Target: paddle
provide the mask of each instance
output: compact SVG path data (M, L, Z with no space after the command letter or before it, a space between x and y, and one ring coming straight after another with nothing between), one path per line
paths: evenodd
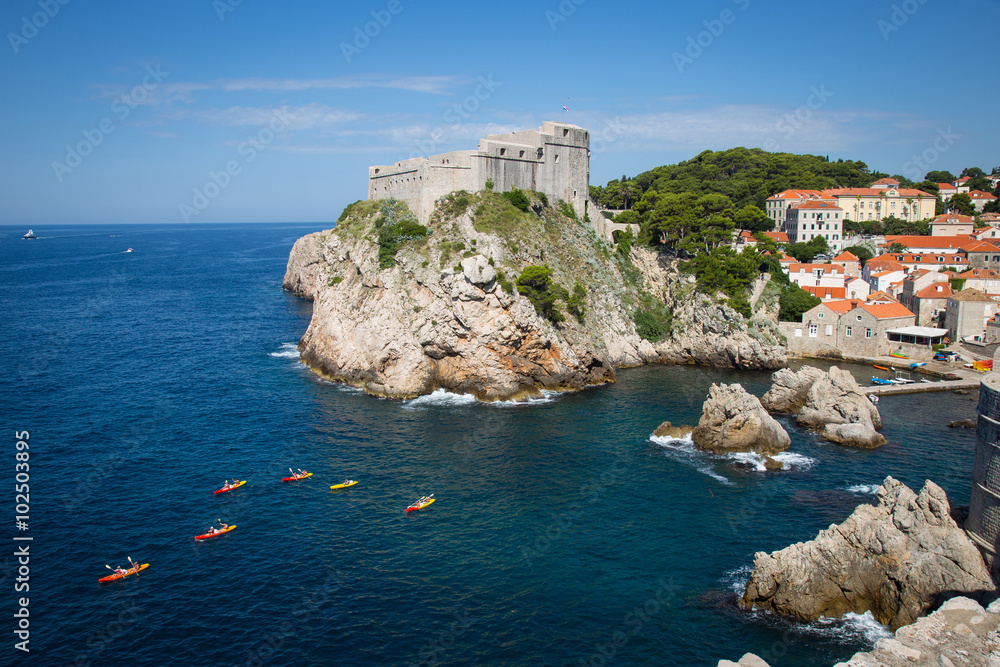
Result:
M129 561L132 566L132 569L138 578L139 568L138 564L134 563L131 558L127 555L127 560Z

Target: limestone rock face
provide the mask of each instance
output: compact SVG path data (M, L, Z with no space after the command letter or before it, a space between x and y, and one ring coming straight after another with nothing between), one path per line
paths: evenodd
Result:
M861 425L857 428L824 430L824 437L844 445L870 448L884 444L885 439L875 432L882 427L881 417L877 409L868 399L850 373L834 366L812 384L807 393L805 402L798 414L797 423L814 428L823 428L830 424L844 424Z
M819 369L806 365L796 372L786 368L776 371L772 376L772 387L761 399L762 406L770 412L789 414L798 412L806 402L808 393L813 384L826 374Z
M945 667L995 667L1000 661L1000 603L994 602L985 609L976 601L959 595L948 600L934 613L896 631L894 637L879 640L872 651L856 654L846 662L837 663L834 667L910 667L914 665L933 665ZM768 667L768 663L756 655L747 653L736 663L726 660L719 661L718 667Z
M770 554L760 552L755 555L753 571L740 603L747 608L765 609L801 620L815 620L822 616L837 618L848 612L863 613L870 610L877 620L893 629L909 624L941 602L943 596L961 594L977 596L995 593L995 586L977 548L950 516L948 499L941 488L928 480L919 495L889 476L877 493L877 506L861 505L845 522L820 532L814 540L796 544Z
M753 451L762 454L773 454L787 449L790 444L790 438L782 426L769 415L756 397L749 393L740 384L712 384L708 398L703 406L703 413L698 425L692 433L692 439L698 447L715 453L746 452Z

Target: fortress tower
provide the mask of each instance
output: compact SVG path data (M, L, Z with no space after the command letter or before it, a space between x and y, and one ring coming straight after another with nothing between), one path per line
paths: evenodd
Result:
M972 487L969 514L965 524L965 531L979 548L990 571L996 577L1000 572L1000 559L996 556L1000 550L1000 373L992 372L981 381L976 444L972 476Z
M394 198L405 202L424 225L428 222L438 199L456 190L477 192L485 189L487 180L492 180L496 192L509 191L512 187L544 193L554 205L559 199L571 203L581 220L586 216L589 197L589 133L579 126L547 121L537 130L529 130L488 136L480 141L478 150L457 151L424 158L419 157L397 162L392 166L369 166L369 200Z

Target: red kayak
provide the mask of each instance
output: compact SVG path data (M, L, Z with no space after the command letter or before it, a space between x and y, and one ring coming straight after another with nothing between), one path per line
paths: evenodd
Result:
M406 512L408 513L412 511L420 510L434 503L435 499L432 494L431 496L422 498L413 504L406 508Z
M246 479L242 481L234 482L235 483L225 485L221 488L217 490L213 493L218 494L231 491L232 490L240 487L246 483Z
M289 477L282 478L282 482L295 481L309 477L314 474L310 472L302 472L304 473L294 475Z
M222 529L217 530L213 529L213 531L205 534L195 536L194 539L197 540L203 540L208 539L222 535L236 529L236 525L232 525L226 527Z

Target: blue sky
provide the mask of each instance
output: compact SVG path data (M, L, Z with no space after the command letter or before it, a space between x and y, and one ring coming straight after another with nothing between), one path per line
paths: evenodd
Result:
M0 225L123 222L334 221L346 204L366 196L367 165L475 146L483 134L538 126L545 120L565 120L588 128L593 136L592 184L690 158L703 150L745 146L863 160L873 169L920 178L926 170L1000 166L995 38L1000 2L977 0L959 5L932 0L800 3L729 0L693 3L574 0L488 4L451 1L379 0L352 3L298 2L285 5L254 0L179 0L170 3L63 0L9 0L0 11L3 150L0 154Z

